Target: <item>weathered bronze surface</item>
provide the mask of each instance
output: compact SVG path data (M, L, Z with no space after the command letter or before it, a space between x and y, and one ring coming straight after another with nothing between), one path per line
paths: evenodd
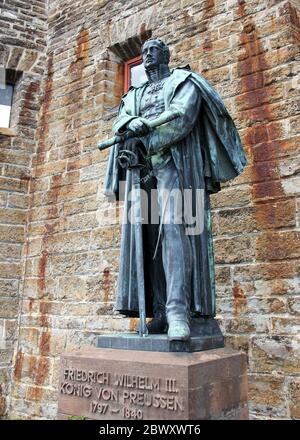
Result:
M116 309L125 316L140 317L140 335L168 332L169 341L186 340L190 337L190 317L215 317L215 293L214 264L209 195L220 190L220 182L231 180L241 173L246 163L246 159L237 130L220 97L206 80L186 67L170 70L168 65L170 56L169 48L160 40L151 39L145 42L142 49L143 62L149 80L138 88L132 87L122 99L118 116L113 126L116 138L101 147L113 145L110 153L105 184L105 195L120 197L119 183L126 180L125 199L126 220L123 224ZM160 221L156 223L150 220L153 213L159 216ZM154 191L156 204L148 204ZM128 221L128 213L133 210L133 221ZM146 324L146 317L153 317L153 321ZM147 203L142 197L143 193L148 196Z

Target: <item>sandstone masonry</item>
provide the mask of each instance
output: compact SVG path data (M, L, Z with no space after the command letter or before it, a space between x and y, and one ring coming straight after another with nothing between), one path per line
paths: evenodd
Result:
M123 89L124 70L123 62L138 55L140 44L151 35L164 39L171 47L173 66L182 65L188 60L192 69L204 75L218 90L234 119L243 139L249 163L243 174L212 197L218 316L228 346L246 351L249 361L250 396L250 416L254 419L300 419L300 352L299 329L300 218L299 77L299 3L291 0L109 0L34 0L30 2L7 0L1 3L0 34L0 65L23 73L16 86L13 123L16 136L1 136L0 221L0 326L3 330L5 344L0 347L0 412L11 418L56 418L59 359L62 352L93 344L97 333L132 330L136 320L119 317L113 309L118 266L120 226L111 214L122 210L120 206L110 202L101 194L108 152L99 153L95 145L109 135Z
M0 190L0 343L0 415L7 414L9 398L12 392L12 383L13 355L18 346L19 332L19 326L22 313L22 298L24 275L24 264L26 260L26 239L28 232L28 216L31 204L31 194L33 190L32 158L37 148L38 115L41 103L42 93L42 80L46 58L47 15L45 1L35 0L29 3L25 1L6 0L0 4L0 68L11 70L17 79L14 92L11 122L11 126L14 136L0 135L0 159L1 165Z

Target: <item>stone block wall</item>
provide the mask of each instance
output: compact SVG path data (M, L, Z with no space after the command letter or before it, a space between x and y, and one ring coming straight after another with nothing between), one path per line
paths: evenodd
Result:
M36 418L56 418L59 357L62 352L94 343L96 333L134 329L135 321L116 316L113 309L118 265L120 226L114 215L121 211L121 205L107 201L101 192L108 154L96 149L97 142L110 135L112 121L116 114L123 87L123 61L137 55L140 42L151 35L164 39L170 45L173 66L189 63L194 70L204 75L218 90L237 124L243 140L249 161L246 171L212 198L217 284L218 316L229 346L247 351L249 362L250 394L250 413L252 418L300 418L299 397L299 264L300 251L299 206L299 10L295 1L279 0L138 0L130 1L86 0L49 0L46 64L43 86L44 95L35 132L35 148L30 166L30 188L26 187L27 230L21 268L23 284L19 314L19 333L15 352L10 411L11 417Z
M27 219L30 203L29 193L32 189L31 170L32 156L36 149L36 135L38 124L38 115L42 93L41 81L46 57L46 1L34 0L30 2L22 1L6 0L0 4L0 68L2 72L1 78L4 78L3 71L9 68L11 77L16 79L11 118L11 135L0 134L0 165L1 169L0 182L0 416L7 412L7 399L11 392L11 376L13 361L13 353L17 346L18 334L18 321L22 308L21 303L23 271L23 264L26 254L25 240L27 232Z

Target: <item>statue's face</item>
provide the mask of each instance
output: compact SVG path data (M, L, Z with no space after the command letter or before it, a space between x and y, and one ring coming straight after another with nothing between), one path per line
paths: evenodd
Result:
M149 68L154 67L161 64L167 64L165 56L163 49L159 43L154 40L155 41L150 41L145 43L142 49L142 54L143 62L145 69Z

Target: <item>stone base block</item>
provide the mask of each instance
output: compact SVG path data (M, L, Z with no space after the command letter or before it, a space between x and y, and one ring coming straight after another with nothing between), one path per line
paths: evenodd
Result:
M246 356L229 348L223 348L191 353L171 353L92 348L63 355L61 361L58 407L58 419L74 418L74 416L101 420L192 420L215 419L235 419L244 420L248 418L246 361Z

